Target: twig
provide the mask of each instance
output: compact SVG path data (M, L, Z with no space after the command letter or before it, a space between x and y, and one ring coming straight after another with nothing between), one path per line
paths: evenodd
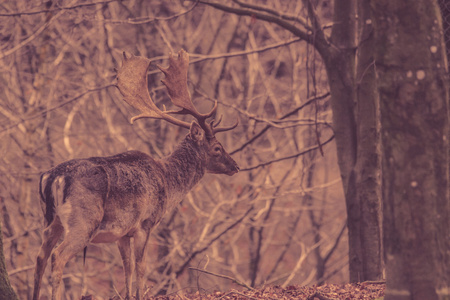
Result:
M237 3L239 6L251 9L258 11L262 11L281 18L286 20L298 22L299 23L307 29L311 29L311 26L309 25L307 20L298 16L283 14L276 10L272 9L268 7L250 4L242 2L238 0L233 0L233 2Z
M227 279L232 281L232 282L237 284L250 290L254 290L255 289L245 283L240 281L237 279L226 275L214 273L206 270L193 267L189 267L188 269L199 271L207 274L215 276L221 278Z
M113 84L109 84L104 86L91 89L89 89L74 97L62 103L44 111L39 112L36 114L30 117L25 118L7 127L0 129L0 133L8 130L18 126L19 125L27 121L32 120L36 118L41 117L52 111L53 111L62 107L83 97L84 96L89 93L94 92L111 87L115 87L115 85Z
M281 120L285 119L296 113L308 105L309 105L315 102L314 101L323 99L329 96L330 94L328 91L327 93L307 99L303 104L282 116L280 119ZM241 151L260 137L268 130L272 127L268 125L267 125L250 139L238 148L230 152L231 155L237 152Z
M359 283L363 285L368 284L385 284L386 282L386 280L380 280L376 281L366 281Z
M59 11L58 13L47 21L34 32L29 36L21 42L14 47L2 53L0 53L0 59L4 59L3 58L12 54L32 41L40 35L51 23L64 13L64 11Z
M283 157L269 161L264 162L260 164L251 167L245 168L241 168L240 171L248 171L252 170L269 165L273 163L279 162L283 160L292 159L310 152L320 148L321 146L325 145L330 142L334 139L334 135L332 135L329 139L322 143L321 144L310 147L302 151L295 154L284 157Z
M233 290L229 292L224 294L224 295L219 298L220 299L221 299L228 296L228 295L233 294L237 294L244 297L251 299L253 299L258 300L259 298L254 297L247 295L243 293L238 292L238 291Z
M86 3L70 6L57 6L56 8L40 10L36 11L15 12L13 13L0 13L0 16L5 17L19 16L26 15L32 15L44 13L49 13L57 11L68 10L79 8L81 7L92 6L99 4L108 4L112 2L121 1L119 0L109 0L107 1L102 1L90 3Z
M116 294L120 299L120 300L124 300L123 299L120 294L117 290L114 284L113 283L113 287L114 291Z
M34 268L34 265L28 265L30 266L26 266L21 268L15 269L9 272L8 273L8 274L10 277L18 273L22 272L27 271Z
M346 227L347 227L347 221L346 219L333 245L326 255L325 256L323 260L325 265L325 263L327 263L331 256L333 254L337 247L340 241L341 237L342 237Z
M305 119L288 119L286 120L282 118L276 119L272 119L272 120L257 116L244 110L233 104L232 105L218 101L217 99L213 99L206 94L206 93L201 90L197 88L195 91L204 98L209 99L213 101L217 101L224 106L232 108L239 113L245 116L249 119L257 122L261 122L266 123L271 127L275 128L282 129L290 128L300 126L306 126L315 125L316 127L320 124L330 126L330 124L324 121L318 121L317 118L315 120ZM281 124L285 123L291 123L293 124L282 125Z
M177 18L190 12L195 8L199 1L195 1L195 2L191 7L184 11L178 13L171 16L165 17L150 17L130 18L126 20L106 20L108 19L102 20L106 23L121 24L127 23L125 24L138 25L159 21L166 21Z
M179 276L184 270L189 263L199 254L205 251L212 244L222 236L242 221L253 209L251 206L244 214L226 228L222 231L220 232L214 237L204 246L193 251L178 270L175 272L176 276Z
M309 43L313 43L313 36L309 30L297 27L289 21L281 18L272 14L267 14L256 10L233 7L227 6L217 2L212 2L201 0L197 1L215 8L223 11L235 14L241 16L249 16L276 24L296 35Z
M293 38L288 40L277 43L271 44L255 49L254 49L224 53L212 54L206 55L191 53L189 54L192 59L188 63L193 64L201 62L208 60L228 58L232 57L248 55L256 53L260 53L266 51L289 45L293 43L298 42L302 40L301 38ZM152 62L165 59L168 59L168 56L157 56L150 59ZM157 74L161 71L158 70L148 71L148 74Z
M320 293L321 292L316 291L315 293L307 298L307 300L314 300L314 298L319 298L321 300L334 300L331 298L329 298Z
M290 40L284 41L278 43L272 44L255 49L246 50L233 52L229 53L222 53L210 55L189 54L192 57L196 59L192 59L191 63L197 63L205 60L222 58L226 58L238 56L248 55L250 54L262 52L280 47L289 45L293 43L298 42L302 40L301 38L291 38Z

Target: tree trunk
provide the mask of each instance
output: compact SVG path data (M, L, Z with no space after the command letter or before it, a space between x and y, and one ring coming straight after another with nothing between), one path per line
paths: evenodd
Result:
M375 35L375 53L380 101L381 127L383 161L382 165L383 181L383 221L387 287L385 300L400 299L439 299L438 294L443 292L442 298L449 299L449 261L450 205L448 195L448 107L447 66L439 9L436 1L424 0L409 1L371 0L374 15Z
M9 278L6 267L4 254L3 251L3 236L1 226L2 221L1 223L0 221L0 300L13 300L18 299L15 293L10 284Z
M355 21L356 11L356 5L355 1L341 0L336 0L335 5L331 41L337 48L336 53L330 53L323 56L327 71L331 95L330 100L333 113L333 128L336 142L338 162L340 170L344 191L347 210L348 244L349 242L349 263L350 281L358 281L362 279L362 263L360 238L361 234L359 225L360 215L360 205L357 200L356 195L355 175L353 169L356 162L357 140L356 127L354 109L355 104L354 83L356 31Z
M381 197L381 185L380 172L381 168L379 126L379 98L377 90L373 51L374 41L369 0L358 0L358 30L361 34L358 39L359 43L357 54L356 82L355 82L357 102L356 106L357 148L357 160L354 168L356 185L356 200L360 205L360 211L359 222L354 226L359 226L360 234L362 269L361 280L378 280L383 277L382 242Z
M380 216L381 212L380 185L377 172L379 165L377 122L377 99L372 51L372 39L370 22L365 22L369 14L368 1L357 1L339 0L335 2L334 23L331 38L333 45L337 47L338 51L323 55L327 69L331 94L331 102L333 113L333 128L335 133L339 165L346 199L349 246L349 269L351 282L380 279L382 277L381 234ZM361 37L356 35L362 30Z
M443 25L444 39L446 46L447 61L449 60L450 54L450 0L438 0L441 12L442 19Z

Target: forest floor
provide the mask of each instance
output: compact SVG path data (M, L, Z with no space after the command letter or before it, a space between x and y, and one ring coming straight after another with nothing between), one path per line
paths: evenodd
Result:
M225 292L221 292L203 293L197 292L193 294L185 294L181 295L175 294L164 296L145 298L147 300L207 300L212 299L235 300L260 299L275 300L288 300L292 299L301 300L345 300L362 299L366 300L381 299L384 295L385 286L384 282L362 282L342 285L330 284L326 284L319 286L289 286L285 288L278 286L270 286L257 289L242 291L233 290ZM96 298L84 298L87 300ZM115 298L110 300L116 300Z

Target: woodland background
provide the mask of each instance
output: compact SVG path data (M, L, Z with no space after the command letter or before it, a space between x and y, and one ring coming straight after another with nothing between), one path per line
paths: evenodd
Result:
M115 86L115 68L120 67L123 51L150 58L153 62L149 74L149 88L153 99L160 108L171 105L156 64L166 65L169 52L175 53L182 48L190 53L189 86L195 104L201 112L207 111L216 99L225 125L239 119L239 126L232 131L220 134L218 138L241 167L241 172L232 177L207 175L152 234L147 284L151 295L178 292L226 290L237 287L232 281L195 270L200 269L234 278L250 286L337 283L377 279L382 278L380 196L379 124L375 117L378 107L364 100L378 94L371 88L363 89L366 78L373 78L373 58L366 52L355 52L356 46L369 47L366 27L372 25L363 18L365 6L358 7L361 18L349 14L355 1L324 0L308 1L248 1L246 7L238 0L226 1L230 6L247 9L247 14L227 13L199 2L173 0L89 1L0 1L0 137L0 200L4 252L11 283L21 300L31 296L35 260L40 244L43 219L38 197L38 181L40 173L68 159L110 155L132 149L144 151L156 157L162 157L170 153L187 131L157 120L140 120L130 125L129 120L136 112L124 102ZM124 281L120 255L115 244L97 244L88 246L85 265L81 253L66 265L64 280L67 299L79 299L80 295L93 294L104 300L123 293ZM341 23L331 23L338 18L359 24L350 34ZM47 269L41 295L50 295L49 274ZM356 86L347 86L349 70L357 72ZM355 216L351 202L364 205ZM367 255L376 260L368 267L362 265L370 260L360 256ZM355 236L366 238L359 245L355 246ZM352 65L357 53L359 65ZM253 10L252 5L265 8ZM335 3L342 5L335 11Z
M318 148L316 144L328 142L334 136L329 124L331 115L327 99L328 89L323 65L311 47L275 26L250 18L234 16L203 6L187 1L108 1L89 6L78 1L46 2L24 1L2 3L3 10L24 13L3 18L0 29L3 46L14 45L9 56L2 53L0 78L1 86L0 118L2 141L0 148L0 190L5 252L11 282L23 300L31 293L35 260L40 244L43 219L38 196L38 181L40 173L65 160L93 156L105 156L132 149L137 149L159 157L169 154L187 132L172 125L155 120L139 120L132 127L128 121L136 112L123 101L117 89L111 86L115 81L115 68L120 66L123 51L153 59L149 80L149 89L158 107L171 105L155 64L167 65L168 54L183 48L191 54L189 77L192 98L201 111L207 111L217 98L224 125L240 120L238 129L220 135L219 139L243 170L233 177L208 175L198 185L152 234L148 281L152 294L190 289L198 290L227 289L233 284L228 280L206 275L187 268L194 267L230 276L254 286L265 284L311 284L325 281L343 283L348 278L345 226L345 208L333 141ZM105 299L124 289L122 265L116 244L89 245L84 267L81 253L66 266L64 280L68 300L81 294L94 294ZM274 4L278 10L300 14L304 8L299 1L281 2ZM326 22L330 17L331 3L327 0L317 7ZM70 8L42 13L27 13L59 6ZM42 295L50 294L48 277L44 277ZM290 113L292 117L279 121L280 117Z

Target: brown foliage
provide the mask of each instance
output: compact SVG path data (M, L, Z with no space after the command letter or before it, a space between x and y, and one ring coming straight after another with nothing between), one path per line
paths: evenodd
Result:
M191 294L173 294L165 296L151 297L145 299L150 300L175 300L179 299L194 300L222 299L227 300L246 300L250 299L267 300L287 300L291 299L300 300L371 300L376 299L384 295L385 286L384 282L365 282L361 283L351 283L343 285L331 284L327 284L320 286L305 286L291 285L284 288L277 286L269 286L252 290L241 291L233 289L226 292L217 292L207 293L198 292ZM84 297L83 300L94 300L96 297ZM115 298L110 299L114 300Z

